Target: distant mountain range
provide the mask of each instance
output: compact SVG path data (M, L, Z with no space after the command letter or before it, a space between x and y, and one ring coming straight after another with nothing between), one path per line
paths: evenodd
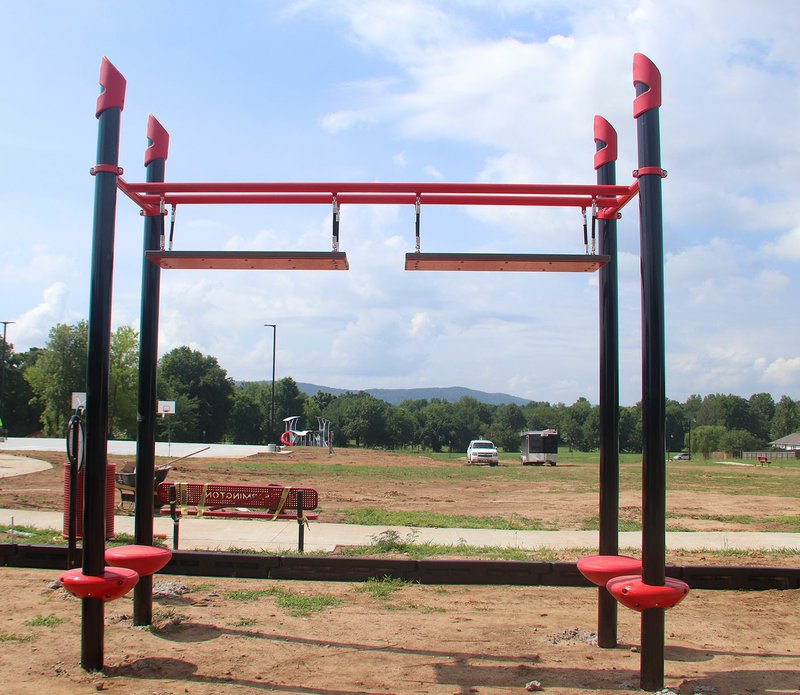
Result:
M509 404L526 405L530 400L503 393L489 393L464 387L441 387L398 389L342 389L307 383L297 382L298 389L311 397L320 391L334 395L338 395L349 392L358 392L363 391L378 399L395 406L406 400L418 400L423 399L430 400L435 398L451 402L455 402L466 396L484 403L496 405Z

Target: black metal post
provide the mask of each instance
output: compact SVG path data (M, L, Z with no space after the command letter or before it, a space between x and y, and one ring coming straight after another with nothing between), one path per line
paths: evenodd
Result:
M77 566L77 553L76 549L77 529L77 486L78 472L81 467L84 448L84 434L83 425L79 414L75 413L70 419L67 429L67 455L69 463L68 526L68 538L67 569L72 569Z
M599 555L618 555L619 487L619 375L617 229L616 219L599 219L598 224L598 253L610 256L610 262L599 269L599 313L600 335L599 361L600 453L599 482ZM594 126L594 137L597 147L594 164L599 185L616 185L617 133L607 120L595 115ZM613 649L617 643L617 602L605 587L598 587L598 646Z
M135 543L143 545L153 545L153 522L155 467L155 441L157 398L156 387L160 293L160 266L147 260L143 253L149 250L160 250L164 232L164 217L160 209L159 214L145 216L143 245L137 423L135 518ZM147 137L150 144L145 153L146 182L164 182L165 165L168 154L169 134L151 114L147 126ZM152 621L152 597L153 577L141 577L134 590L133 607L133 623L138 626L150 625Z
M105 532L105 498L107 451L108 394L113 269L120 126L126 86L125 79L105 57L101 63L100 84L104 89L97 101L98 134L97 163L93 170L95 177L94 223L91 266L86 389L86 426L83 525L83 574L100 577L104 574ZM104 640L104 606L101 599L83 598L82 603L82 625L81 666L87 670L100 670L103 666Z
M303 553L304 551L304 526L303 503L303 490L296 490L297 510L298 536L298 552Z
M637 126L642 290L642 407L643 429L643 524L642 539L643 581L650 585L663 585L665 581L666 447L665 436L665 365L663 235L659 109L661 102L661 87L660 74L655 65L641 53L634 56L633 73L636 96L634 110ZM641 625L640 685L643 690L657 690L663 688L664 670L665 618L664 609L649 609L642 612Z
M273 331L272 371L271 394L270 425L270 439L269 443L274 444L275 442L274 416L275 410L275 386L276 364L276 324L263 324L267 327L271 327Z

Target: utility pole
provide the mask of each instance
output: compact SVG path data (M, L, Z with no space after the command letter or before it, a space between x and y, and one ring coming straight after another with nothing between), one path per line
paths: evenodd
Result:
M5 383L6 361L6 350L7 346L6 339L8 325L16 322L12 321L0 321L3 325L2 361L0 364L0 429L4 429L5 425L4 425L2 417L5 411Z
M276 349L276 332L277 334L276 324L264 324L265 327L271 327L273 331L272 371L271 399L270 422L270 440L269 444L275 444L274 416L275 408L275 381Z

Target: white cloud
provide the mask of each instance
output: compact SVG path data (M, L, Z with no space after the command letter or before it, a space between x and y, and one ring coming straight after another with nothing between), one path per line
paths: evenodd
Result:
M763 377L765 381L781 388L795 390L800 384L800 357L786 358L780 357L767 365L763 371Z
M8 340L18 346L36 346L43 347L46 342L50 329L57 324L72 324L84 317L70 308L70 289L64 282L57 282L44 290L41 303L20 315L13 328L14 340L9 336Z
M341 131L348 130L358 125L374 123L376 118L364 112L352 111L340 111L325 115L320 122L321 127L326 131L330 133L336 133Z
M788 232L782 235L774 242L768 242L762 245L763 252L769 256L775 257L781 260L790 261L800 261L800 226L797 226Z
M433 321L430 315L426 312L417 312L412 316L409 331L410 336L417 340L424 340L432 335L434 327Z
M444 176L439 169L432 165L426 165L424 168L424 172L430 177L434 179L440 180L444 180Z

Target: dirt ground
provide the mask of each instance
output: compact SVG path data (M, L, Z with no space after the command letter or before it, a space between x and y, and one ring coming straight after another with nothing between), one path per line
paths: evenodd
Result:
M133 627L130 595L105 606L105 669L89 674L81 668L81 604L57 586L58 571L3 568L0 572L0 678L13 695L51 693L69 695L101 691L131 695L274 693L332 695L513 693L541 687L543 692L570 694L631 693L639 690L639 614L620 607L617 649L601 649L592 643L596 624L596 590L550 587L395 585L157 576L155 600L153 628ZM696 590L666 615L665 685L682 694L800 693L800 591L733 592ZM326 521L354 506L417 510L446 499L450 513L478 514L473 498L503 499L503 510L533 517L529 493L508 482L467 481L455 489L449 480L414 481L412 491L393 481L363 480L319 474L319 480L280 480L285 484L308 484L323 490ZM56 463L54 470L0 480L0 507L60 508L63 502L63 455L34 455ZM537 498L535 519L583 519L596 514L597 494L553 488ZM213 462L215 482L263 483L262 476L234 472L231 462L196 459L182 462L169 479L202 481ZM714 511L745 514L779 502L785 514L798 514L797 499L722 496L714 502ZM337 454L335 465L378 464L374 451ZM737 564L791 564L797 559L755 555L737 559ZM687 564L724 564L717 558L674 554L667 561ZM710 501L698 492L682 505L708 510ZM406 465L452 466L410 457ZM297 608L315 600L321 605L297 616ZM537 493L547 488L547 477L537 476ZM399 462L386 453L385 466ZM496 507L484 504L478 507L496 513Z
M1 628L0 677L14 695L53 693L68 695L100 691L130 695L276 693L330 695L520 693L536 680L544 692L569 694L632 693L639 689L639 615L622 607L619 612L619 647L602 650L594 644L596 590L547 587L481 587L404 585L387 597L373 597L362 584L164 577L174 596L154 601L154 629L131 626L132 601L128 596L106 605L104 670L89 674L80 667L81 603L53 585L56 571L4 569L0 575ZM800 693L800 591L739 592L694 591L666 616L665 686L682 695L698 693ZM271 592L323 598L332 605L304 616L292 615ZM236 591L259 592L249 600L233 600Z

